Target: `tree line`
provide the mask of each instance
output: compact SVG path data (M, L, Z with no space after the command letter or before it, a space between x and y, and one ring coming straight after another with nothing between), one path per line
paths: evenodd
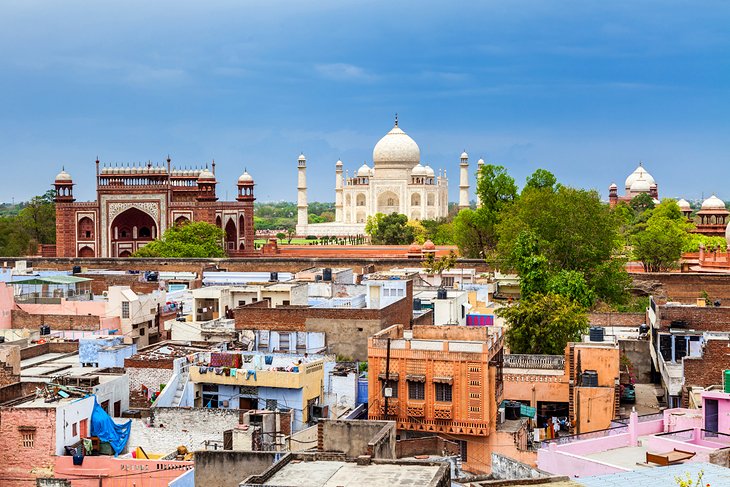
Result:
M54 202L55 190L49 190L45 194L33 197L30 201L15 205L3 204L0 213L0 255L10 257L32 255L37 254L40 244L55 244L56 235L55 224L56 219Z

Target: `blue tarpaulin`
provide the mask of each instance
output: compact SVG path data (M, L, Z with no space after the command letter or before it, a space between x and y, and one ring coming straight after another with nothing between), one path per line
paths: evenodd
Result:
M91 418L91 436L95 436L99 438L101 442L108 442L115 452L115 457L124 450L130 435L132 421L130 420L122 424L117 424L109 415L98 403L94 396L94 407Z

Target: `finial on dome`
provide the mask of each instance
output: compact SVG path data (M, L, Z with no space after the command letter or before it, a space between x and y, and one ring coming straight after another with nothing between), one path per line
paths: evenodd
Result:
M395 127L399 126L398 125L398 115L396 111L395 116Z
M168 164L171 163L171 159L169 154L168 153L167 158L166 160Z

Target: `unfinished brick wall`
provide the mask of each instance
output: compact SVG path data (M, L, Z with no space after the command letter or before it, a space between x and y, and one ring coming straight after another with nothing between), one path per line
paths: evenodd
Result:
M31 314L19 309L14 309L11 311L12 327L15 329L21 329L25 328L32 329L36 329L42 324L49 325L52 330L95 331L100 329L100 317L92 315L55 315L47 314L43 315L37 314Z
M99 295L108 290L110 286L129 286L134 292L142 294L148 294L158 289L158 282L152 282L140 281L140 274L125 274L121 275L117 274L78 274L78 277L82 277L91 279L91 288L94 295Z
M631 275L635 287L649 290L655 297L690 304L694 304L697 298L702 297L704 290L712 300L718 299L725 303L730 304L730 275L726 274L692 273L637 273Z
M419 455L450 456L460 455L460 446L456 442L447 440L439 436L429 436L427 437L397 440L396 445L396 452L397 458L412 457Z
M20 350L21 358L23 360L43 355L47 353L72 353L78 351L79 342L48 342L41 344L35 344Z
M637 327L646 322L646 312L627 313L597 312L588 313L588 321L591 326L602 326L606 327L611 326L616 326Z
M683 358L684 372L684 384L685 388L696 386L706 387L723 383L723 370L730 369L730 341L726 340L706 340L702 358Z
M125 366L129 379L130 403L130 408L145 408L150 406L150 401L143 391L143 386L152 392L158 391L161 384L166 384L172 375L172 361L167 361L170 365L166 367L159 365L165 365L163 361L134 361L130 361L136 365L129 365L130 358L125 359ZM148 363L152 365L149 367L140 366ZM138 363L144 362L144 364Z
M55 408L0 408L0 459L0 479L16 478L21 479L33 479L37 477L52 477L55 461L55 431L56 425ZM21 480L14 483L9 483L1 485L26 485Z
M695 307L659 306L658 318L662 328L668 328L673 321L681 321L686 322L688 328L700 331L726 331L730 330L730 307Z
M0 387L6 386L20 381L20 377L18 374L13 374L13 367L0 362Z

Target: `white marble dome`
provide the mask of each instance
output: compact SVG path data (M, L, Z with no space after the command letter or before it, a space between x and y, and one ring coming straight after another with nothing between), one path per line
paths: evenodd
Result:
M656 183L654 179L643 167L642 163L640 163L636 170L628 176L625 182L625 188L630 189L634 182L641 179L647 181L649 186Z
M419 163L415 166L414 167L411 172L412 176L426 176L427 174L426 168Z
M637 179L632 182L630 189L630 193L647 193L650 191L651 185L646 179Z
M691 208L689 202L682 198L680 198L677 202L677 204L682 211L691 211Z
M426 174L427 177L435 177L435 171L428 165L424 166L424 167Z
M371 168L365 163L358 169L357 173L357 177L370 177L371 175Z
M468 159L468 155L465 151L460 155L460 159Z
M393 129L378 141L373 150L373 161L375 166L382 165L404 165L410 167L414 166L420 162L420 150L415 141L396 125Z
M713 194L713 195L703 201L701 208L703 210L715 210L719 209L724 210L726 209L725 203L720 199Z

